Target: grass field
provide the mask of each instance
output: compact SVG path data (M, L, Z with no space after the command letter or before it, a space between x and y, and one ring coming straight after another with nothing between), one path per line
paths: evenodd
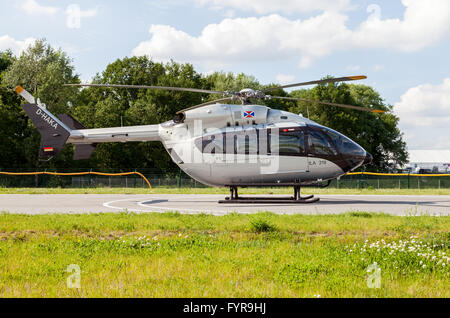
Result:
M242 215L232 214L220 217L206 215L154 214L125 214L49 215L35 216L0 214L0 297L284 297L388 297L450 297L450 217L401 217L361 212L354 212L342 215L276 215L272 214ZM80 290L67 288L67 266L77 264L81 270ZM368 266L376 262L381 270L381 288L368 288Z
M142 188L0 188L0 194L218 194L229 195L229 189L225 188L184 188L164 187L152 188L154 189ZM332 194L339 195L450 195L450 189L342 189L328 188L324 189L314 188L303 188L302 193L322 195ZM243 189L239 188L239 194L292 194L293 190L290 188L251 188Z

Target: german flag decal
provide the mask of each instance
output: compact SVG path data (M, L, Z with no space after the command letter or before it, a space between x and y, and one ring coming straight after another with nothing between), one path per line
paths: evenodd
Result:
M54 148L52 147L44 147L44 152L53 152L54 150Z

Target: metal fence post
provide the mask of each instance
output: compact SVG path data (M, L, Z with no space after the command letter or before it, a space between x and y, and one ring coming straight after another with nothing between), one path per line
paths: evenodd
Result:
M182 171L180 167L179 174L179 182L178 187L181 188L182 184Z
M91 185L91 183L92 179L91 181L92 177L91 176L92 168L91 168L88 175L88 186L90 189Z
M363 190L365 185L364 184L364 170L361 174L361 187Z
M135 171L134 176L134 188L136 188L136 176L137 168L135 168L134 173Z
M46 188L46 176L45 172L47 172L47 169L44 169L44 174L41 176L43 176L42 180L42 184L43 188Z
M408 189L410 189L410 172L408 172Z

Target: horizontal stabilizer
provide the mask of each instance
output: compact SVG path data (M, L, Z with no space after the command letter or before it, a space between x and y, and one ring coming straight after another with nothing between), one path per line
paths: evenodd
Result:
M95 150L97 145L95 144L80 144L75 146L74 159L75 160L86 160L90 158Z
M85 126L80 123L74 118L71 115L67 114L61 114L57 116L59 117L59 119L67 126L71 129L74 130L78 130L85 129Z
M35 104L26 104L21 106L38 130L41 136L41 145L39 155L39 159L49 159L59 154L63 148L70 135L70 129L57 118L45 109Z
M88 160L92 155L96 148L97 144L80 144L75 146L74 159L75 160ZM60 114L58 116L63 123L73 130L82 130L86 128L85 126L80 123L74 118L71 115L67 114Z

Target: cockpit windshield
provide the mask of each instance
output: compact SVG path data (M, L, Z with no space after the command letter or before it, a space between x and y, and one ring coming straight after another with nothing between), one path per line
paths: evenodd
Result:
M340 154L345 157L354 156L360 157L364 157L366 154L365 150L356 143L351 140L338 132L326 127L320 128L330 137L337 148Z
M326 132L325 131L317 130L309 130L309 149L310 153L314 155L325 156L337 156L337 152L326 136Z

